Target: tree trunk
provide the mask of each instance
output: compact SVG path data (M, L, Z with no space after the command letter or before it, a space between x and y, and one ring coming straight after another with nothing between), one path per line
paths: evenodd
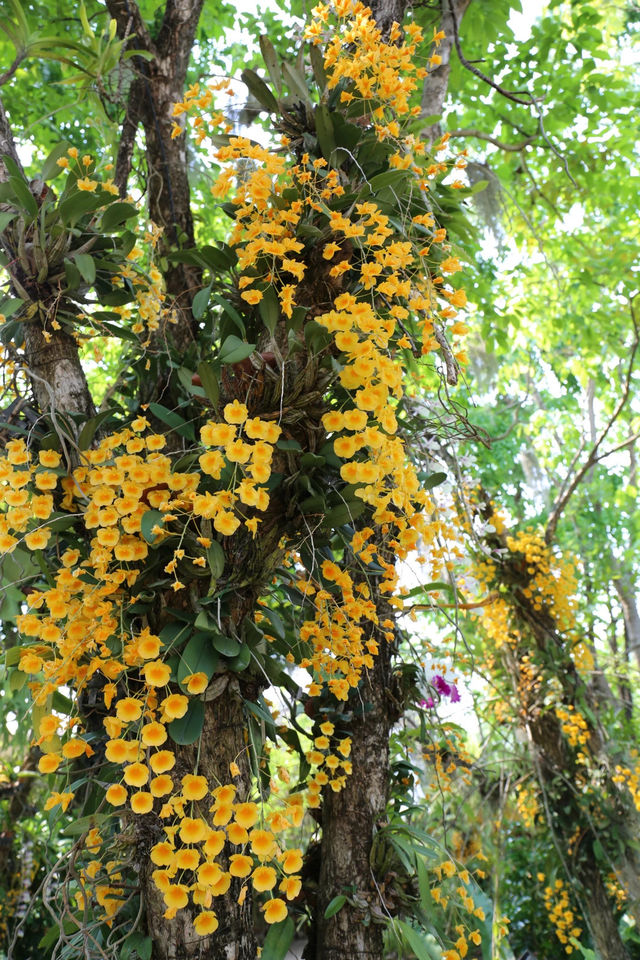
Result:
M125 193L137 125L142 122L144 128L150 220L164 231L159 244L160 255L182 247L193 247L195 242L188 175L186 136L171 137L174 104L183 100L188 65L204 0L168 0L162 24L156 38L152 39L133 0L106 0L110 15L117 20L119 36L131 38L131 48L144 50L154 56L151 61L135 56L132 61L137 74L130 86L126 113L116 167L116 181L121 192ZM200 269L191 265L169 263L164 272L166 288L179 315L179 322L171 331L178 348L185 349L194 339L195 331L191 308L193 297L202 286Z
M471 0L440 0L441 17L438 29L446 34L435 51L443 61L430 72L424 83L421 105L421 115L425 117L432 117L441 115L448 90L452 52L454 48L454 36L453 15L459 26ZM421 137L431 144L441 136L443 131L439 121L435 121L421 131Z
M613 578L613 585L618 595L623 614L629 655L635 657L640 668L640 615L637 604L635 586L627 573L621 571Z
M88 418L96 413L79 356L76 340L63 329L51 331L47 341L39 318L34 318L24 322L26 370L30 377L39 411L50 415L55 429L64 436L67 432L64 426L60 430L55 421L55 416L76 413ZM21 170L22 168L4 106L0 98L0 157L5 154L10 156ZM66 420L74 441L81 426ZM8 178L5 165L0 158L0 183ZM67 458L71 465L76 459L74 451L67 448ZM0 246L4 245L5 238L0 238Z
M149 858L149 847L161 838L160 821L156 821L157 830L142 853L141 887L146 907L148 930L153 942L153 960L255 960L257 950L252 915L252 900L249 892L241 905L238 901L244 880L233 878L228 894L214 899L210 908L218 915L219 927L212 935L204 937L195 934L192 921L198 910L192 907L180 911L174 920L164 919L165 903L151 876L154 867ZM248 798L252 782L247 746L244 735L246 725L239 682L232 678L222 695L207 703L199 759L196 745L176 747L176 779L193 772L197 763L199 774L206 776L209 784L223 784L233 782L237 789L236 799L240 803ZM228 867L228 855L238 850L229 846L218 859L224 870ZM207 819L211 798L209 794L199 805L201 814ZM240 775L231 780L230 765L233 761L240 769ZM249 699L255 698L255 692L245 688L242 693Z
M588 914L587 921L597 951L602 960L631 960L631 956L620 937L617 921L612 912L610 898L604 885L601 873L591 850L587 859L576 864L575 873L583 888L583 894Z
M379 648L374 667L367 676L354 698L354 718L351 725L353 771L340 793L326 791L323 802L323 826L318 914L317 960L382 960L383 930L381 900L370 863L371 848L377 825L385 819L389 782L389 737L392 724L397 717L391 712L388 692L391 686L391 662L392 644L378 635ZM324 915L328 903L341 893L350 898L334 916L325 920ZM379 617L386 618L379 603Z

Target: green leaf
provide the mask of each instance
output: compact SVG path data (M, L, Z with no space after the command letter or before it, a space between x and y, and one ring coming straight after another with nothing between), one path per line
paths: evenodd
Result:
M43 165L41 173L41 177L44 181L51 180L58 176L62 172L62 168L57 164L57 160L64 156L67 152L69 147L68 141L63 141L54 147L47 157Z
M86 283L90 285L94 283L96 274L96 268L94 258L87 254L81 254L77 253L74 258L75 263Z
M6 227L10 223L14 220L18 213L12 212L0 212L0 232L2 232Z
M263 59L272 83L280 96L282 93L282 74L279 59L274 46L268 36L264 35L260 35L259 40L260 47Z
M283 77L292 94L297 94L306 103L311 105L311 101L308 88L303 74L295 67L288 62L284 62L282 67Z
M276 441L276 447L281 450L288 451L302 451L302 447L298 440L292 439L284 439Z
M219 398L219 385L217 377L212 366L205 361L201 361L197 368L197 372L200 377L203 389L206 395L213 405L217 405Z
M244 69L241 74L241 78L251 93L262 107L270 113L279 113L279 108L278 102L273 94L262 78L253 70L249 69Z
M32 217L36 217L38 213L38 206L35 198L31 192L25 180L21 177L9 177L9 183L15 194L18 200L20 207L28 213Z
M138 336L131 330L126 327L100 319L100 331L101 333L105 331L117 338L126 340L137 344L139 341Z
M324 913L324 918L329 919L339 912L347 901L346 895L341 894L334 897L327 906Z
M244 671L248 666L251 660L251 649L246 645L242 645L239 654L228 661L228 668L233 671L238 673Z
M426 935L418 931L408 923L396 917L393 922L395 927L399 928L410 949L415 953L417 960L441 960L442 952L435 939L431 934Z
M66 224L73 227L85 214L95 211L102 205L103 201L99 196L94 193L83 191L77 191L60 202L58 209L61 220Z
M138 216L139 212L135 206L129 203L119 201L111 204L104 212L102 216L101 223L102 229L106 232L111 232L121 225L127 220Z
M212 635L212 642L215 649L224 656L231 657L237 656L240 651L241 647L240 643L234 638L217 632Z
M447 474L443 472L437 472L428 476L428 477L423 483L423 489L430 490L444 483L448 478Z
M184 420L180 415L158 403L149 403L149 410L160 420L165 423L174 431L180 435L191 440L195 440L195 434L193 425Z
M244 322L241 316L235 308L235 307L219 294L214 294L212 299L220 306L222 307L224 311L234 322L243 336L246 336L246 330Z
M339 505L328 511L324 518L323 527L331 529L335 529L350 523L364 512L365 508L364 502L358 500Z
M67 285L70 290L76 290L80 287L82 280L81 274L73 262L65 258L64 261L65 276Z
M192 699L184 716L173 721L167 726L167 730L171 738L176 744L183 745L188 745L194 743L200 736L203 730L205 710L205 705L203 701L198 699Z
M109 409L101 412L94 417L90 418L84 425L78 437L78 445L81 451L88 449L99 426L107 419L113 415L113 409Z
M28 678L27 674L17 669L10 671L9 678L9 691L14 692L20 690L25 686Z
M7 319L19 310L23 306L25 301L18 298L11 297L0 300L0 311Z
M258 311L263 322L268 331L273 335L277 324L281 315L279 301L276 293L271 285L265 290L263 298L258 305Z
M455 595L455 590L451 584L441 581L434 581L423 585L419 585L411 589L406 595L408 597L412 597L419 596L425 593L442 591L446 591Z
M178 682L182 683L186 677L193 673L201 672L205 673L210 681L216 669L219 661L218 653L212 648L210 634L198 631L194 634L181 653L177 673Z
M324 59L319 47L312 43L309 48L311 65L315 81L321 93L325 90L327 82L327 76L324 67Z
M208 286L202 289L194 296L192 304L192 313L195 319L199 321L204 314L209 302L211 291L211 283Z
M284 960L287 954L295 933L295 924L292 918L289 916L282 921L271 926L268 932L262 947L261 960Z
M322 104L315 108L315 115L316 131L321 150L324 157L329 160L336 147L333 123L331 113L326 105Z
M162 526L162 522L164 518L164 514L158 510L151 509L144 513L140 522L140 529L143 536L146 541L152 545L155 541L157 535L152 532L156 525Z
M237 257L234 251L225 244L218 246L207 244L197 250L201 260L209 269L217 271L225 271L230 269L237 262Z
M63 832L63 836L80 836L94 827L99 827L101 823L107 820L110 815L105 813L99 814L98 813L78 818L66 826Z
M224 551L220 543L214 540L206 552L209 566L213 578L217 580L221 576L225 566L226 558Z
M234 335L229 335L225 340L221 346L218 355L218 361L222 364L235 364L250 356L255 350L256 345L247 343Z

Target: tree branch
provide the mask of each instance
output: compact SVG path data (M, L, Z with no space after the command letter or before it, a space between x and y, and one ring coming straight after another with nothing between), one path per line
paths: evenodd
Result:
M26 49L19 51L11 66L0 76L0 86L4 85L15 73L27 54Z
M22 165L18 156L10 125L7 117L2 99L0 97L0 182L8 180L8 172L4 164L1 159L3 155L9 155L22 171Z
M135 0L106 0L106 5L110 15L117 23L119 36L123 38L127 37L136 38L134 46L145 50L157 56L157 49L148 31Z
M465 128L451 131L448 131L450 138L457 138L470 137L487 141L502 150L509 152L518 152L522 151L530 144L535 141L536 136L529 136L521 142L514 144L505 143L479 130L471 128Z
M118 189L121 197L126 197L128 180L131 170L133 153L138 126L140 121L139 106L140 98L143 94L143 83L137 76L133 81L128 93L126 113L123 123L117 154L114 182Z
M493 80L481 71L476 66L466 59L462 51L460 42L458 26L459 22L454 7L454 0L447 0L448 7L450 12L455 46L458 56L462 65L480 79L498 92L507 99L520 104L528 106L539 102L541 98L535 97L526 91L509 91Z
M602 432L594 444L586 460L571 482L567 486L567 480L570 475L570 470L563 485L564 490L557 499L548 521L545 533L545 543L550 544L553 540L558 522L571 497L591 468L597 463L617 450L627 446L637 439L636 434L605 453L599 455L599 450L614 424L624 409L630 394L631 381L635 357L640 341L638 325L633 306L633 297L629 304L634 331L634 338L624 383L622 395L615 409Z

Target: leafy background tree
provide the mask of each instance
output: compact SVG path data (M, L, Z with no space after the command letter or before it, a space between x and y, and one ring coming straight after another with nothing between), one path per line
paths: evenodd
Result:
M208 688L171 727L180 776L203 771L211 784L234 781L240 799L259 797L271 813L279 782L307 783L310 739L331 728L350 740L352 775L308 812L301 828L282 830L281 848L305 849L301 890L286 918L267 928L238 876L215 904L220 927L197 939L188 921L166 919L147 857L159 829L118 822L111 874L134 862L125 879L94 874L92 891L116 887L121 910L109 927L91 898L78 928L68 896L78 895L76 862L104 815L104 683L63 684L51 706L61 717L78 710L93 754L74 761L69 802L44 811L55 783L41 775L19 626L29 594L51 579L64 546L12 550L2 560L6 691L1 706L14 734L5 748L3 910L9 956L77 957L254 956L284 957L297 928L308 942L305 956L512 957L529 950L537 956L634 957L638 950L636 685L640 624L635 597L636 399L635 55L636 5L553 2L541 10L526 39L513 37L512 4L461 0L418 6L408 19L402 4L377 4L373 12L389 46L399 42L392 21L419 23L429 41L413 57L430 72L411 102L421 110L412 126L439 161L442 133L466 154L434 174L429 205L416 207L407 181L366 123L328 93L321 59L301 39L304 11L291 8L243 16L254 43L248 52L233 36L234 11L228 5L168 2L165 9L116 1L73 9L11 2L3 6L3 156L2 231L9 281L4 306L4 443L25 436L34 451L60 452L71 470L106 437L144 415L183 472L199 440L199 426L250 395L258 413L278 412L285 431L275 454L280 479L257 537L209 537L200 580L179 556L171 574L152 508L142 529L151 551L128 622L135 633L139 616L180 654L170 665L176 694L190 675L204 672ZM310 303L323 304L329 281L319 251L328 214L307 221L301 260L317 284L303 289L291 322L270 293L254 308L241 298L226 210L211 199L212 143L196 146L198 127L181 132L186 90L243 70L247 90L230 105L234 134L289 136L295 154L326 160L356 193L367 182L380 209L399 212L401 236L407 214L433 213L465 267L467 355L454 356L442 332L437 360L420 364L404 344L403 362L412 387L394 408L408 452L432 498L436 527L421 538L429 576L401 569L412 609L401 619L381 586L399 551L340 475L340 463L320 426L322 415L346 403L345 391L331 382L344 357L332 351ZM290 662L309 657L299 625L313 615L304 581L331 592L331 564L356 577L364 565L352 542L372 526L373 548L366 561L366 581L380 625L369 636L378 654L346 702L316 690L309 698ZM81 169L54 203L70 145L107 188L77 189ZM168 589L190 571L190 602L166 604ZM87 543L59 518L55 541ZM405 320L407 344L419 344L418 311ZM240 184L255 172L255 158L235 159ZM462 687L475 712L445 708ZM144 239L143 209L151 221L144 255L129 257ZM287 569L283 533L297 553ZM81 327L73 313L87 299Z

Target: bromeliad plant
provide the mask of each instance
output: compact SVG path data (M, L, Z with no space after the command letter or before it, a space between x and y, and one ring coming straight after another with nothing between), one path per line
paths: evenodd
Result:
M339 712L374 662L380 643L393 641L393 619L379 617L376 596L402 610L396 563L420 546L435 569L440 566L447 530L406 453L398 422L404 379L421 358L442 357L443 374L453 383L465 352L448 342L467 330L455 317L467 298L450 280L461 266L451 254L435 206L447 207L446 163L429 157L419 137L413 96L426 69L414 66L421 32L413 24L384 38L364 5L341 0L334 6L318 6L307 32L315 86L262 43L276 95L256 74L244 72L248 86L272 115L281 142L273 149L230 135L220 114L206 115L215 92L194 86L173 111L176 118L191 114L200 143L211 137L222 172L211 192L235 220L226 246L174 253L212 271L212 281L193 301L194 318L204 317L218 352L203 350L189 389L191 419L156 404L128 418L116 410L112 432L86 435L67 458L64 437L39 450L21 437L8 441L1 463L0 549L6 554L30 551L40 565L25 587L25 610L16 618L22 641L8 658L31 691L33 734L42 754L38 767L56 783L46 807L70 807L78 760L94 769L95 800L83 843L89 859L70 878L63 919L79 929L89 917L109 925L128 899L126 843L112 841L117 822L151 860L145 897L162 896L167 923L175 918L204 937L218 928L217 902L230 897L242 906L250 888L261 897L266 923L282 921L301 888L301 848L286 842L326 787L340 792L351 770L348 718ZM39 204L16 170L2 193L16 245L7 256L15 313L4 334L19 343L22 330L36 315L46 325L90 323L115 332L152 333L172 309L163 303L153 267L139 286L134 233L117 229L138 214L134 206L115 200L111 184L92 179L93 161L65 148L51 162L70 171L60 201L44 190ZM277 728L260 690L270 678L291 687L286 661L309 670L308 696L332 703L315 726L293 718ZM234 753L207 760L217 701L232 689L244 691L247 732ZM298 782L285 790L271 777L260 730L298 753ZM285 632L266 595L274 573L300 611L297 635ZM126 303L139 301L141 321L129 328ZM72 691L69 712L60 711L60 688ZM329 535L338 533L343 548L331 552Z

